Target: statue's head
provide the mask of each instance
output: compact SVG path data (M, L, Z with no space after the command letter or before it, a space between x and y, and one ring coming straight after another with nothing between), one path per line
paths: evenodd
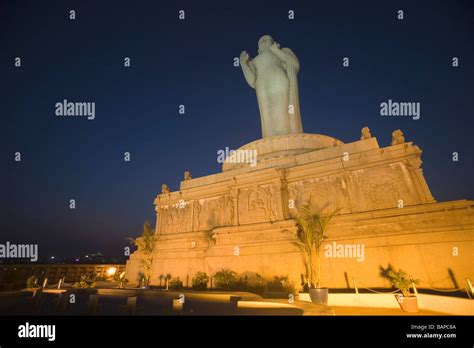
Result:
M270 48L270 47L274 42L273 38L269 35L265 35L261 37L258 42L258 52L259 54L264 52Z

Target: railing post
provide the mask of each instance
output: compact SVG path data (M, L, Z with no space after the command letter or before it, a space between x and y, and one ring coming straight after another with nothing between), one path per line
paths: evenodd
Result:
M60 278L58 282L57 290L58 289L60 289L64 278Z
M356 294L360 294L359 293L356 280L353 276L352 281L353 279L353 283L355 290Z
M468 278L466 278L466 280L468 287L470 291L471 296L474 295L474 292L473 285L470 279Z
M414 291L414 293L417 297L418 294L417 289L414 282L412 282L412 286Z
M41 287L45 288L48 282L48 278L46 276L43 282L43 286Z

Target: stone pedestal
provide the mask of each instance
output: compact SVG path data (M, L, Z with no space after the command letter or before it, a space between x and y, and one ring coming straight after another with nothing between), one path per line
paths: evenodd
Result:
M342 209L330 225L328 242L364 244L365 254L363 262L352 258L323 258L323 285L341 288L352 287L352 277L369 287L390 285L380 275L380 267L392 266L403 269L422 281L435 287L453 287L449 272L462 284L465 277L473 277L470 258L473 254L474 210L472 201L462 201L437 203L432 196L421 171L421 150L411 142L380 148L375 137L345 144L335 138L312 134L294 134L262 139L243 146L239 150L257 150L257 162L254 167L248 163L224 163L222 173L182 181L180 190L158 195L155 201L157 216L156 232L160 237L156 247L151 284L159 284L159 274L170 274L190 281L196 272L203 271L211 275L223 268L229 268L241 274L257 273L268 278L278 275L287 275L299 286L304 269L300 253L294 245L296 224L292 218L301 204L310 199L321 209ZM126 276L132 284L136 282L141 257L140 253L134 253L127 264ZM453 247L460 247L459 256L453 256Z

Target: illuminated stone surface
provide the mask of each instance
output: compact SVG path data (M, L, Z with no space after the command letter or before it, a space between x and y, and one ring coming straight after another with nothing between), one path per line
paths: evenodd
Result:
M240 56L240 63L245 78L250 87L254 88L256 92L260 114L263 138L280 135L303 133L299 104L297 76L300 66L298 59L291 49L287 48L280 48L280 45L274 41L272 37L268 35L263 35L258 42L258 55L252 60L246 51L243 51Z
M201 271L211 274L223 268L230 268L238 273L253 272L269 278L275 275L288 275L298 286L304 270L300 255L292 243L296 226L292 217L297 211L290 207L292 202L297 206L310 198L320 207L341 208L340 215L335 217L328 233L328 242L363 244L365 248L364 262L352 258L322 258L323 286L342 288L352 287L352 278L356 277L361 287L389 286L388 282L380 276L380 268L390 264L397 268L401 268L422 281L420 286L453 288L453 283L448 273L450 268L461 287L465 277L473 278L472 267L474 220L474 202L465 200L437 203L433 198L423 176L419 148L411 142L380 148L375 137L345 144L337 141L330 146L311 151L311 146L300 146L292 155L287 142L276 146L280 153L271 157L271 151L253 167L248 164L241 164L235 169L228 167L221 173L182 181L180 190L158 195L155 201L157 216L156 232L160 235L154 260L152 284L159 284L159 275L169 273L180 278L189 286L195 273ZM139 270L140 253L135 252L127 263L127 278L134 284ZM261 140L245 145L250 148L256 148ZM309 135L301 134L291 141L296 142ZM282 156L280 150L285 148L290 152ZM458 248L458 256L453 255L453 247ZM401 199L404 207L399 208Z

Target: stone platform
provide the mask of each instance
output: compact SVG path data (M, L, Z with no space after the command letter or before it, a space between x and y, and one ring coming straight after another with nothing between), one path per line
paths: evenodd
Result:
M334 138L314 134L293 134L262 139L243 146L241 150L257 150L257 162L255 166L244 163L223 163L223 173L182 181L180 191L166 192L157 196L154 203L157 215L156 233L160 235L153 263L152 284L158 284L161 273L179 277L189 286L196 272L203 271L211 275L223 268L229 268L241 274L257 274L269 278L278 275L288 275L298 287L304 270L301 255L294 245L296 226L294 218L298 206L311 198L320 208L341 210L330 225L327 243L352 244L365 245L364 261L353 258L323 258L323 285L336 288L352 287L352 278L369 287L382 287L390 285L380 275L380 267L386 268L390 264L420 279L423 287L452 288L456 282L461 285L466 277L473 279L471 256L474 252L474 202L466 200L438 203L433 198L423 175L420 147L408 142L381 148L374 137L345 144ZM133 284L140 270L141 253L135 252L127 263L126 276ZM459 252L453 256L455 246Z
M336 146L344 144L339 140L325 135L317 134L307 134L301 133L299 134L292 134L263 138L252 142L243 146L236 150L238 152L254 151L257 155L257 162L260 164L275 162L282 158L293 156L313 151ZM228 159L222 166L223 171L239 169L245 167L247 163L234 163Z

